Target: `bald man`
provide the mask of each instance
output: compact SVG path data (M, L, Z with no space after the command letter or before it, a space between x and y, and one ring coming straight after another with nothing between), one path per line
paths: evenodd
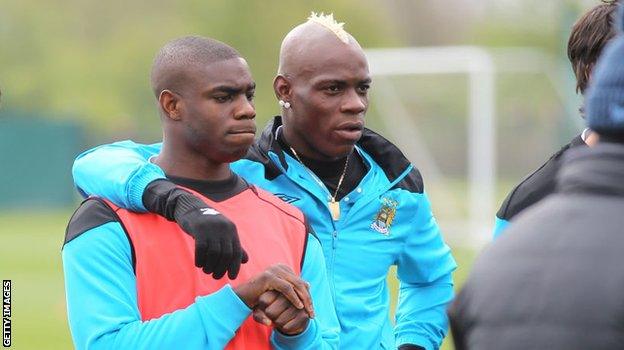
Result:
M288 33L282 43L278 73L274 81L274 89L282 114L272 119L244 159L233 163L231 168L248 181L295 205L305 213L321 241L337 315L341 325L340 348L347 349L438 349L447 331L446 306L453 296L451 273L456 265L433 216L420 173L391 142L363 126L368 104L368 92L371 82L367 60L359 44L333 17L313 14L308 20ZM127 141L99 147L80 156L74 166L74 179L81 190L116 200L116 204L135 210L146 210L143 203L160 196L149 191L151 184L163 180L164 172L146 161L159 148L159 144L147 146ZM389 319L390 300L386 276L392 265L397 267L400 288L395 327Z
M338 345L338 325L326 275L320 242L311 233L302 212L261 189L251 185L230 170L229 162L240 159L252 144L255 132L253 97L255 86L245 60L232 48L215 40L199 37L183 37L165 45L155 59L152 71L152 87L157 100L163 128L164 141L160 150L150 161L166 174L170 196L178 198L193 194L195 201L203 203L202 215L215 216L225 213L238 232L234 244L246 246L250 261L236 271L236 277L215 279L194 265L201 250L193 249L197 238L188 234L176 223L153 213L135 213L118 207L104 199L92 197L84 202L70 220L63 249L63 256L69 324L76 349L123 349L336 349ZM218 261L238 247L221 248ZM185 212L196 210L187 202L181 202Z

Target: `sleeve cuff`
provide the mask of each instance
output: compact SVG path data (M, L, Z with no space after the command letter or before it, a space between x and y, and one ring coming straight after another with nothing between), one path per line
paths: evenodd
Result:
M399 346L398 350L424 350L426 349L422 347L417 345L411 344L404 344Z
M285 335L276 330L273 331L271 336L274 343L278 349L285 348L300 349L307 348L307 344L308 345L314 342L317 337L317 333L318 328L316 319L311 319L308 323L307 327L302 333L293 336Z
M428 337L416 334L401 337L397 337L396 344L397 348L401 348L402 345L406 345L411 344L422 348L426 350L435 350L439 349L439 345L434 345Z
M216 292L206 296L197 297L196 302L204 327L206 334L230 334L232 338L236 331L251 313L251 309L247 306L233 290L229 283Z
M493 237L494 239L498 237L509 224L509 222L507 220L499 218L500 217L496 216L495 221L495 225Z
M137 171L128 182L127 188L128 198L132 210L146 212L147 210L144 205L142 197L147 185L153 181L166 178L162 169L156 165L151 163L147 163Z

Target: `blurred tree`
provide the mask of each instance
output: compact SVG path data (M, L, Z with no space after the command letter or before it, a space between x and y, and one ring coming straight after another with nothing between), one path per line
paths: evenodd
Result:
M145 140L155 140L160 137L154 102L149 86L149 72L153 56L165 42L176 37L194 34L208 36L221 40L235 47L247 58L258 85L257 97L258 121L261 125L278 110L272 90L272 79L276 71L279 46L284 35L295 25L304 21L311 11L333 12L338 20L346 22L346 29L354 34L364 46L396 46L399 41L395 27L381 1L331 0L301 1L192 0L168 1L136 1L54 0L48 1L23 0L4 3L0 16L0 73L0 84L3 88L3 103L5 108L38 111L45 115L61 115L84 122L94 135L94 143L109 140L112 134L118 138L132 137Z

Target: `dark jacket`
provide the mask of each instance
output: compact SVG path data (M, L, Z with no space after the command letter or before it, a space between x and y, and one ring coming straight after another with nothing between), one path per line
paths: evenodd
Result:
M497 237L515 216L525 209L535 204L554 192L556 187L556 176L561 166L562 160L567 151L580 146L586 146L581 134L579 134L567 144L554 154L543 164L533 172L527 176L517 185L513 189L506 197L496 215L496 225L494 231L494 237Z
M449 311L451 326L457 349L502 350L526 349L553 350L593 349L624 349L624 268L622 263L624 254L624 145L602 144L594 148L579 148L568 152L558 178L557 192L519 215L508 229L509 233L502 236L487 248L475 264L471 275Z

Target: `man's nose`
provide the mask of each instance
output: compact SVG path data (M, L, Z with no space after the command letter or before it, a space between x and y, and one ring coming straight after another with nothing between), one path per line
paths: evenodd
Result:
M367 97L359 94L353 89L349 89L346 96L343 104L341 110L344 113L356 114L360 114L365 112L367 108L368 101Z
M235 115L235 119L253 119L256 115L254 103L245 96L243 96L239 99L240 101L236 107Z

